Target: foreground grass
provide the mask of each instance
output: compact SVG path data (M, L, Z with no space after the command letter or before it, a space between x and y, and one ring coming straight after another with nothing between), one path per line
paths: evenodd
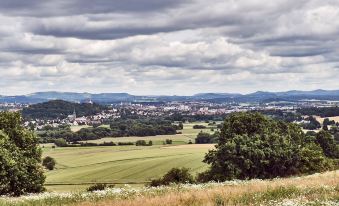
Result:
M17 198L4 198L0 199L0 205L79 205L83 206L96 205L117 205L135 206L138 205L150 205L155 206L162 205L167 206L171 205L180 206L189 206L194 205L198 206L209 205L213 206L232 205L331 205L339 205L339 175L337 171L320 174L316 174L303 177L296 177L283 179L265 180L235 181L230 181L222 183L212 183L193 185L173 185L168 187L146 188L137 189L129 188L122 189L118 188L90 193L47 193L34 196L28 196Z

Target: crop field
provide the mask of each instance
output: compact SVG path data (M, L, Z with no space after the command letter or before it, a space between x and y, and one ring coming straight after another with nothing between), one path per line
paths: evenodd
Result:
M202 161L206 152L215 146L211 145L203 145L187 144L189 140L193 141L200 129L192 129L193 124L185 124L182 134L174 135L166 135L147 137L135 137L107 138L93 141L96 142L110 141L119 142L134 142L139 139L150 140L157 143L152 146L112 146L100 147L52 148L48 145L44 145L43 152L43 156L50 156L56 159L57 163L55 170L46 172L46 183L48 191L75 191L82 190L90 184L99 182L102 183L109 183L122 185L127 183L137 187L144 184L153 178L160 177L173 167L185 167L190 168L193 174L206 170L208 166ZM163 145L162 142L166 139L173 139L173 145ZM205 129L206 132L210 132L210 129Z

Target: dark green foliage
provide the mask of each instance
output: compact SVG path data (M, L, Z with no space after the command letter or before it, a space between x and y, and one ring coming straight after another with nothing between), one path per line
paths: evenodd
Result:
M132 142L118 142L118 145L121 146L130 145L134 145L134 143Z
M53 170L56 164L56 163L55 159L49 156L47 156L43 159L42 164L43 166L49 170Z
M339 116L339 107L312 107L310 108L306 108L298 109L297 112L302 114L303 115L315 115L323 117L328 117Z
M172 144L174 142L170 139L166 139L165 142L165 144Z
M113 188L114 186L115 185L110 185L101 183L97 183L95 184L90 186L85 190L88 192L92 192L97 191L104 190L108 188Z
M203 125L195 125L194 124L193 129L205 129L207 127Z
M59 138L54 140L54 144L59 147L66 147L67 145L67 144L66 140L62 138Z
M183 128L183 123L181 122L179 122L178 127L179 130L182 130Z
M31 132L24 129L21 125L21 118L19 113L4 112L0 112L0 195L16 195L16 196L27 193L33 193L42 192L44 189L43 184L45 180L41 163L41 150L38 146L38 138Z
M152 146L153 144L152 140L151 142L150 140L147 144L145 140L137 140L135 145L138 146Z
M150 136L161 135L176 134L177 125L173 125L170 121L166 121L159 119L139 119L137 120L116 120L110 124L111 128L102 127L88 128L83 128L76 132L71 132L70 126L66 125L61 125L58 127L54 128L50 126L45 126L42 130L38 131L38 136L41 137L41 142L48 143L53 142L57 139L62 138L68 142L84 141L89 140L93 140L100 139L106 137L112 137L135 136Z
M129 119L127 120L123 119L119 119L121 120L116 120L110 123L110 127L114 133L110 136L118 137L125 136L150 136L161 135L176 134L176 130L181 128L179 126L175 125L170 121L165 120L161 119Z
M310 123L306 123L301 126L305 129L311 130L315 130L321 128L321 124L312 116L309 116L309 117L304 120L306 120L310 121Z
M106 107L96 104L88 104L82 103L84 104L73 103L61 100L52 100L52 101L41 103L35 104L23 109L22 114L25 119L63 119L67 117L69 115L73 114L74 110L76 111L77 116L86 116L93 115L99 113L105 109L106 109Z
M203 181L215 180L220 181L235 179L262 178L268 178L281 177L305 173L320 172L332 168L330 161L325 156L321 148L313 142L308 140L298 125L270 119L258 113L232 113L224 122L218 144L215 150L211 150L205 157L204 162L211 165L210 169L206 172L199 175L198 180Z
M299 121L301 121L303 119L301 115L297 113L287 112L281 110L277 110L273 109L275 110L260 110L256 112L258 112L265 115L277 120L280 120L288 122Z
M150 184L148 185L154 187L164 185L168 185L172 183L178 184L181 183L192 183L194 182L194 178L193 177L190 173L188 168L173 168L165 174L162 178L152 180Z
M198 144L204 144L217 143L218 139L218 133L211 134L203 132L199 132L201 133L198 133L196 140L195 138L195 143Z
M322 149L324 153L327 157L334 158L339 158L339 145L336 143L334 138L329 132L325 131L320 131L320 132L316 134L316 142Z
M145 140L137 140L136 142L136 146L147 146L147 144Z
M335 125L335 121L333 120L329 120L329 118L325 118L323 122L324 127L326 125L327 126L331 125Z

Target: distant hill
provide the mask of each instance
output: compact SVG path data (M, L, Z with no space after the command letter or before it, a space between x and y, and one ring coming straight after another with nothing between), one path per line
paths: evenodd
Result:
M73 114L74 110L75 110L77 116L82 116L93 115L102 111L105 107L101 105L95 104L91 104L83 103L81 104L69 102L61 100L54 100L46 102L30 105L29 107L22 110L22 114L24 119L58 119L56 118L63 119L65 118L69 115Z
M104 103L134 102L140 102L152 100L152 102L182 101L198 101L221 102L259 102L282 101L296 101L306 99L331 100L339 100L339 90L321 90L305 91L291 90L293 91L279 92L272 92L258 91L250 94L228 93L199 93L192 96L177 96L161 95L137 96L126 93L101 93L97 94L85 93L63 92L38 92L27 95L15 96L0 96L0 102L34 103L39 103L58 99L73 102L84 102L91 100L94 102L103 104Z

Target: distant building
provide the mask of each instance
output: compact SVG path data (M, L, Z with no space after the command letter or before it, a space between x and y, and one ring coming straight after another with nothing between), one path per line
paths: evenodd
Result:
M68 115L67 119L71 122L73 122L71 123L75 122L76 118L76 115L75 108L72 115Z

